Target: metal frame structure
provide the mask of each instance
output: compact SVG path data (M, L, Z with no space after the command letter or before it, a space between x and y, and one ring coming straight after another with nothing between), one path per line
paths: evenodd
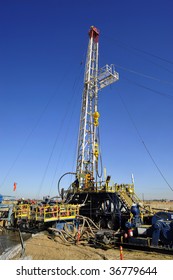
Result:
M98 91L108 85L118 80L119 76L117 72L115 72L113 65L107 65L99 70L98 65L99 35L100 33L97 27L91 26L89 33L89 41L86 62L85 68L84 85L82 103L78 141L77 161L76 170L77 177L79 184L79 188L84 188L87 182L96 180L97 176L98 164L99 151L98 120L100 115L98 111Z

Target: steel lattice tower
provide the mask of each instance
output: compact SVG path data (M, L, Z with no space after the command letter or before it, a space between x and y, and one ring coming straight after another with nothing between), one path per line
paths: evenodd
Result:
M86 180L86 176L88 180L95 179L97 175L96 173L97 171L99 152L98 129L98 121L99 117L98 108L98 91L104 87L119 79L118 73L113 70L113 65L109 66L107 65L99 71L98 68L98 60L99 38L99 31L95 26L91 26L89 33L89 39L87 55L85 68L84 85L82 102L79 131L78 142L77 162L76 171L77 177L79 181L80 188Z

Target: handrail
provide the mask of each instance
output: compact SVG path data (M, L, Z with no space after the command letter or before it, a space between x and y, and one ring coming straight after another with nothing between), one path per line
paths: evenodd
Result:
M14 209L15 218L20 219L25 219L39 221L47 222L53 220L60 220L74 218L79 214L79 205L67 204L60 205L62 204L48 205L38 206L30 204L18 204Z

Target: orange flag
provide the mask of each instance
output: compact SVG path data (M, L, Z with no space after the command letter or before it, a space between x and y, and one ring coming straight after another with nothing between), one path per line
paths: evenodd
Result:
M14 182L13 189L13 191L16 191L17 184L18 183Z

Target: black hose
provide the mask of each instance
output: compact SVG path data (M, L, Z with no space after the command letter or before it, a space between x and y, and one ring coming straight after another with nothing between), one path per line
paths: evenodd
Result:
M59 195L62 199L62 196L60 190L60 182L63 177L70 174L72 175L76 175L76 172L67 172L63 174L58 181L58 186L57 186Z

